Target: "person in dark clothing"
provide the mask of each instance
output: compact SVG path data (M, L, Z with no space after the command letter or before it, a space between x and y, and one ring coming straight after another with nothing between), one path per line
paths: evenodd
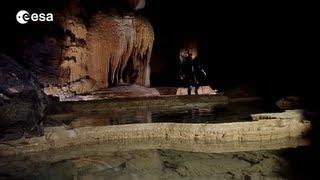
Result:
M198 59L194 58L192 58L192 54L190 53L188 53L188 54L184 59L181 64L180 72L180 76L181 80L183 80L188 89L188 95L191 95L192 87L196 88L195 89L195 94L198 95L198 88L199 90L201 80L206 79L206 73L203 68L202 68Z

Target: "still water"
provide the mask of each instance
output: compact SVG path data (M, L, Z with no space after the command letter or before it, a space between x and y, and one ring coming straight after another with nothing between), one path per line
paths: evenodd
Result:
M214 123L229 122L246 121L250 120L250 114L257 113L268 112L273 111L273 109L267 108L261 103L257 102L252 103L245 103L231 103L226 106L219 106L195 107L186 107L178 109L141 109L129 111L124 111L102 112L71 113L67 114L57 114L51 115L47 117L49 124L53 122L62 123L69 126L73 128L88 126L95 126L114 125L138 123L166 122L185 123Z
M148 180L157 179L240 179L248 180L253 179L303 179L317 175L312 163L318 162L316 148L309 146L294 148L279 149L279 143L275 143L275 148L264 149L261 144L242 145L242 152L237 152L239 144L231 146L227 145L218 147L207 142L202 143L192 142L167 142L161 141L149 143L154 139L147 142L118 142L113 144L109 142L92 145L85 145L45 152L6 157L0 157L0 179L77 179L81 180L112 179L144 179ZM170 122L199 123L212 123L242 121L249 121L251 113L271 112L261 105L249 103L232 103L225 107L189 108L162 111L148 110L143 109L134 111L106 113L66 114L58 114L47 117L47 126L51 126L58 122L73 128L88 126L115 125L133 123ZM219 153L215 152L215 148L220 148ZM247 151L244 146L250 147Z
M58 153L48 153L16 157L12 157L0 160L0 175L1 179L81 179L144 179L148 180L157 179L248 179L302 179L307 176L311 176L313 170L305 168L312 159L309 153L309 147L277 150L228 153L217 153L195 152L181 151L170 149L152 149L146 150L118 151L110 152L101 147L89 152L84 152L85 150L70 151L66 150Z

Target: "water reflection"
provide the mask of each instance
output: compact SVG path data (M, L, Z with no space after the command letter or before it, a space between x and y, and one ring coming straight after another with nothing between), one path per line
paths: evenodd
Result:
M53 150L49 152L42 152L5 157L0 157L0 179L127 179L243 179L280 179L297 177L304 173L299 166L293 170L290 162L298 160L297 165L305 156L310 156L305 150L309 146L293 148L307 143L302 139L285 139L263 142L212 142L196 140L178 140L162 138L163 139L145 139L114 141L109 141L103 144L83 145L62 149ZM143 109L132 111L120 111L109 113L67 114L56 114L49 117L51 121L63 123L73 128L88 126L96 126L135 123L169 122L200 123L212 123L242 121L248 120L250 114L266 112L265 108L258 104L232 103L225 107L186 108L175 110L153 110Z
M163 122L188 123L213 123L230 122L245 121L249 120L250 114L266 112L266 109L261 105L257 103L231 103L226 107L213 106L197 108L194 107L171 110L165 109L167 110L157 109L159 110L142 109L130 111L121 111L121 110L110 113L111 112L95 112L83 114L59 114L51 115L47 118L51 121L61 122L74 128L89 126L117 125L122 124L142 123Z
M0 172L0 178L23 179L149 179L184 179L182 178L192 179L273 179L293 178L297 174L302 172L292 170L290 166L290 160L284 155L298 150L286 149L270 151L256 151L246 152L224 153L219 154L215 153L191 152L166 149L133 150L129 151L113 151L109 152L98 149L92 152L84 153L66 151L63 153L51 153L51 158L47 154L42 156L38 154L33 156L29 155L7 158L5 164L1 163ZM299 148L299 153L295 153L295 156L303 155L304 148Z

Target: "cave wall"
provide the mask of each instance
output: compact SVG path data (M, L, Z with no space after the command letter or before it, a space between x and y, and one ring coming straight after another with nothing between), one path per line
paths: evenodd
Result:
M70 5L71 9L55 13L56 26L63 32L63 38L47 35L41 41L28 45L24 52L25 61L33 72L37 75L43 84L48 87L57 87L62 88L66 91L71 91L80 94L87 93L96 89L110 87L120 85L124 83L136 84L144 86L150 86L150 66L149 66L154 38L154 33L151 24L144 18L133 11L125 12L114 9L94 12L84 18L84 11L75 2ZM126 1L132 9L139 9L144 7L144 1Z

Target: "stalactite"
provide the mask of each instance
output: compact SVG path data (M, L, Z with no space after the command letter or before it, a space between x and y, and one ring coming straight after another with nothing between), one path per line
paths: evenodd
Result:
M123 83L125 78L122 76L130 58L133 62L133 68L137 70L139 74L135 83L142 85L149 86L149 74L147 68L151 55L152 47L154 39L154 34L151 25L146 20L141 17L133 16L126 16L124 17L114 13L108 14L99 13L94 18L91 26L88 32L87 42L89 51L88 75L97 81L98 83L105 84L105 86L111 86Z
M30 60L28 63L38 71L48 72L45 74L52 74L54 81L48 81L48 76L43 77L46 86L55 86L59 87L72 86L72 88L67 89L77 93L88 93L88 87L93 87L92 83L94 80L94 89L116 86L125 83L131 83L146 86L150 86L150 68L149 63L151 55L154 38L154 34L151 24L145 19L139 16L133 15L124 15L115 11L111 11L107 13L99 12L92 16L87 27L82 20L72 15L61 16L56 16L58 24L63 28L64 36L58 48L51 41L47 41L43 44L31 46L26 52ZM50 54L50 58L45 61L41 59L49 57L48 55L36 59L39 50L45 51L45 54ZM84 81L80 79L92 79ZM84 88L80 87L75 86L84 86Z
M93 17L92 24L89 30L88 34L87 43L90 54L89 53L88 66L88 75L94 79L98 82L107 87L117 84L122 81L122 74L121 72L126 65L133 48L133 42L135 33L132 27L132 18L123 18L116 14L107 14L99 13Z
M151 25L147 20L140 16L139 16L134 19L134 28L136 31L136 39L134 45L134 49L132 54L134 66L134 69L136 69L139 71L136 83L137 84L145 86L150 86L150 66L149 66L152 50L154 39L154 34L153 29Z

